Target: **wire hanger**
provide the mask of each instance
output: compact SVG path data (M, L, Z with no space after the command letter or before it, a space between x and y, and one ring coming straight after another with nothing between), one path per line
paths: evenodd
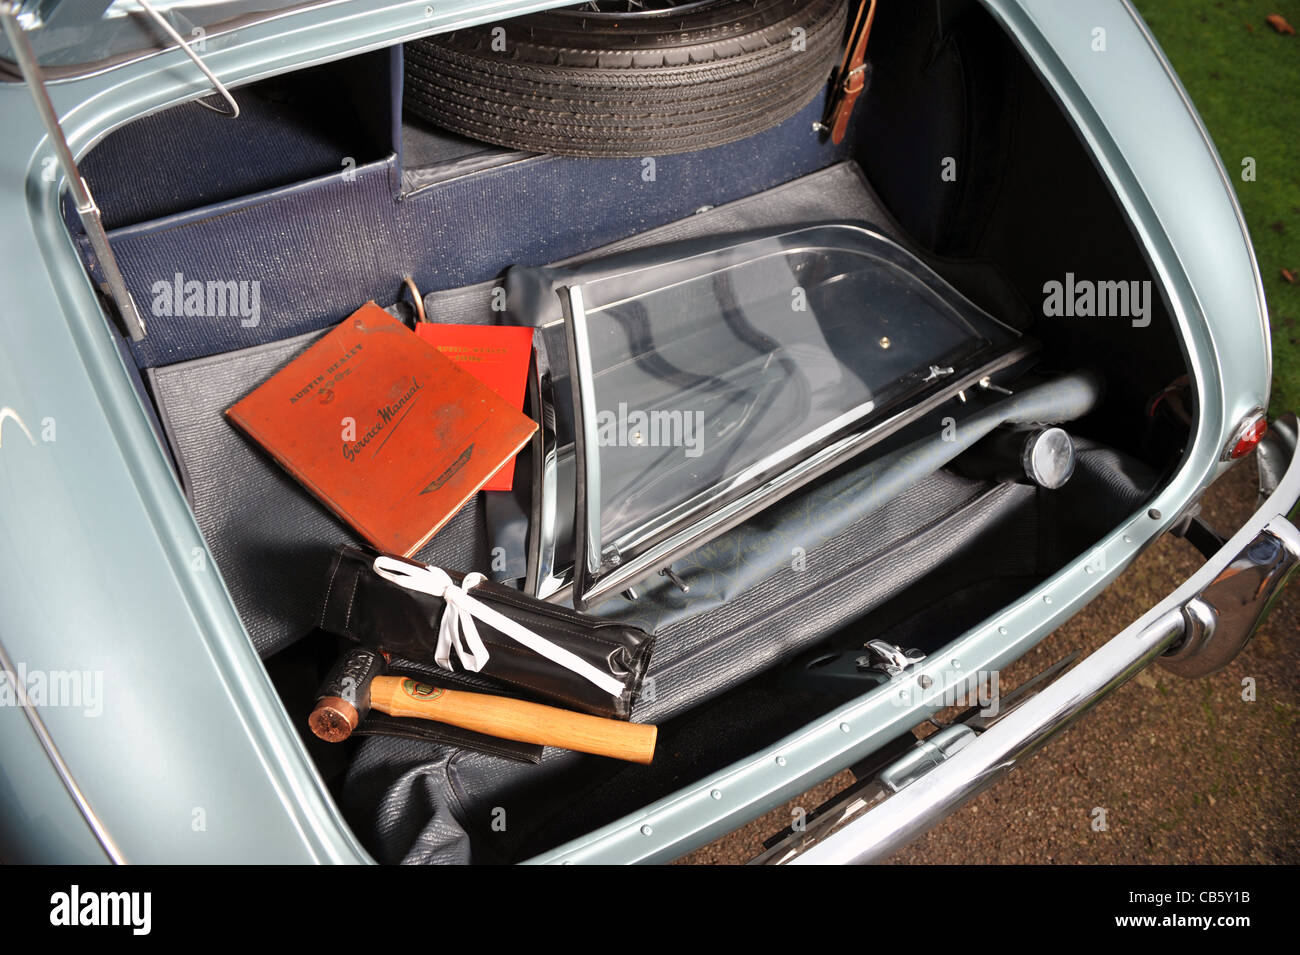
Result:
M148 0L135 0L139 5L200 69L218 93L226 100L230 107L229 111L221 109L202 98L198 99L199 104L221 115L234 119L240 115L240 107L228 89L214 74L189 44Z

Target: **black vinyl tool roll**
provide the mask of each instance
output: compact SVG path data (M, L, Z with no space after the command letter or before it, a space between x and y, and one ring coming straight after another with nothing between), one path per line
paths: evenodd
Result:
M571 709L609 718L630 719L650 656L654 638L634 626L593 617L525 595L509 587L484 581L469 589L468 595L622 685L621 692L613 693L524 645L480 619L474 623L489 653L478 674L517 688L527 695ZM374 554L352 547L343 547L337 552L328 579L320 623L321 628L407 660L434 664L443 612L452 612L444 599L407 588L374 572ZM465 578L463 574L445 571L453 584L460 588ZM425 565L391 558L418 569Z

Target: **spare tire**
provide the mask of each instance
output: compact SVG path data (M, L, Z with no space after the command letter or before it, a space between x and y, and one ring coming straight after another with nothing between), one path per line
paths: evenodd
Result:
M629 9L647 0L594 0L582 7L548 11L415 41L405 46L406 80L405 109L412 115L469 137L521 150L584 156L652 156L695 150L748 137L791 117L822 91L842 52L848 0L699 0L655 10Z

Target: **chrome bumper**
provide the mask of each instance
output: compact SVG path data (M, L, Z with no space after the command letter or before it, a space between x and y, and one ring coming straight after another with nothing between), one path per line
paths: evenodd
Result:
M1114 689L1164 653L1187 672L1209 672L1227 663L1249 640L1300 562L1300 534L1293 523L1300 497L1300 462L1296 454L1297 434L1294 414L1277 421L1258 451L1263 505L1213 557L1167 598L1069 671L898 791L861 812L839 814L835 827L817 827L778 858L783 864L848 864L880 861L910 842L996 781Z

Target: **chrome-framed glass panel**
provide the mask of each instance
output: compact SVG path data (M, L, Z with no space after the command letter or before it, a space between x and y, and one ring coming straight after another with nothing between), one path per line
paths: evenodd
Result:
M533 270L534 303L553 297L542 338L564 349L572 405L558 416L551 473L538 475L542 499L567 496L558 483L564 457L573 457L572 573L564 576L552 551L547 596L570 596L579 608L633 584L958 393L1016 359L1018 334L975 306L900 245L868 229L850 225L824 225L720 242L691 242L617 257L571 270ZM535 510L534 541L558 542L564 533ZM545 579L539 568L529 584Z

